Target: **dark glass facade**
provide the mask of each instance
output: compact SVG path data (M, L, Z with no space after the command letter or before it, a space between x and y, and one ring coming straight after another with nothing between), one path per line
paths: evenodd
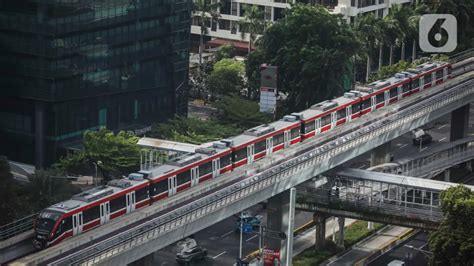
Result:
M84 131L105 126L111 130L139 128L172 116L176 113L183 114L187 113L187 91L191 0L0 0L0 75L3 87L0 93L0 154L6 154L10 159L47 165L57 160L63 148L81 139Z

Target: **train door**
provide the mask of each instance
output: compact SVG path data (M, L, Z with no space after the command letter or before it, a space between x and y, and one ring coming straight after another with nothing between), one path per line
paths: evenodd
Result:
M77 235L81 233L83 228L83 218L82 211L81 213L75 214L72 217L73 235Z
M431 82L433 87L434 86L436 85L436 71L435 71L431 73L431 79L432 77Z
M267 156L272 154L273 146L273 137L271 137L266 139L266 154Z
M129 213L135 210L135 191L129 192L131 193L126 194L127 213Z
M110 204L109 202L105 202L105 203L100 204L100 216L101 224L103 224L109 221L110 219Z
M172 176L168 178L168 196L172 196L172 195L176 194L177 190L177 181L176 176Z
M371 99L371 111L374 111L376 108L376 96L372 96Z
M336 127L337 121L337 112L333 112L332 114L331 112L331 128L332 128Z
M390 101L390 90L388 90L384 92L384 101L385 101L384 105L387 106L389 105Z
M403 90L402 86L398 86L397 88L398 100L401 100L403 97Z
M352 118L352 106L347 106L346 109L347 116L346 117L346 122L350 122Z
M421 92L424 88L424 76L421 76L419 79L419 89Z
M315 120L315 130L316 134L319 134L321 131L321 119L319 118Z
M444 67L446 68L443 68L443 81L446 81L448 78L449 73L448 72L448 67Z
M212 160L212 177L215 177L219 175L220 173L220 158L219 158Z
M198 185L199 181L199 174L198 167L194 167L196 168L191 168L191 187Z
M251 145L247 146L247 164L249 164L253 163L254 153L254 144L249 144Z
M290 146L290 131L284 131L284 147L286 148Z

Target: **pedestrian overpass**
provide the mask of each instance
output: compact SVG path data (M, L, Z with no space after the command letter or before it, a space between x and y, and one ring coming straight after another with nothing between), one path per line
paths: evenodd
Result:
M428 179L377 172L367 170L344 168L333 173L328 177L322 177L327 181L324 185L317 187L310 185L300 186L297 191L296 209L313 212L319 212L333 216L353 218L388 224L392 224L409 227L434 230L444 217L441 208L440 195L442 191L459 184ZM474 186L466 186L473 190Z

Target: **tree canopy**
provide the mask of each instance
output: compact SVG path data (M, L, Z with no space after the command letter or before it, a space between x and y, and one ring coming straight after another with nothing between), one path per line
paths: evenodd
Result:
M14 183L13 176L10 171L10 167L7 160L4 156L0 156L0 213L3 215L0 215L0 225L3 225L15 219L18 215L18 204L19 200L16 194L16 186Z
M215 107L219 109L219 117L221 122L224 123L236 126L242 130L245 130L271 121L272 117L267 114L261 113L259 111L259 107L257 103L243 98L239 96L226 96L215 104Z
M243 87L244 83L242 78L245 71L245 67L244 63L239 61L227 58L225 58L215 63L214 68L212 72L208 78L208 88L213 94L217 95L221 95L238 94Z
M232 126L227 126L215 120L208 120L204 121L196 118L186 118L177 116L165 123L154 125L151 132L149 132L148 136L158 138L170 140L195 144L200 144L217 140L234 135L239 134L239 129Z
M452 187L441 193L441 207L445 217L441 223L437 231L431 233L429 241L430 245L430 249L433 253L433 263L437 265L472 265L474 261L474 193L467 187L461 185Z
M347 26L340 16L330 14L324 7L296 4L290 9L286 18L278 21L266 29L263 35L258 41L256 54L260 55L259 62L279 66L278 77L279 87L281 91L288 94L287 105L291 111L300 110L313 104L341 94L344 90L344 77L352 78L350 60L359 49L360 45L351 29ZM258 71L257 67L251 67L249 71ZM252 73L248 73L248 77L256 77Z
M136 142L140 139L131 132L120 131L117 135L104 127L97 131L87 131L84 135L84 150L67 156L60 161L57 166L66 172L77 174L82 174L93 166L94 162L97 166L98 170L100 170L104 178L109 179L113 176L118 177L122 176L134 171L138 170L140 158L140 149Z

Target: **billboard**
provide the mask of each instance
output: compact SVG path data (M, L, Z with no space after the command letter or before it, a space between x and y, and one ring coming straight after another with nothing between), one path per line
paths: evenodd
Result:
M260 112L274 113L276 107L277 89L277 75L278 67L269 65L263 63L260 67L261 75L260 98Z

